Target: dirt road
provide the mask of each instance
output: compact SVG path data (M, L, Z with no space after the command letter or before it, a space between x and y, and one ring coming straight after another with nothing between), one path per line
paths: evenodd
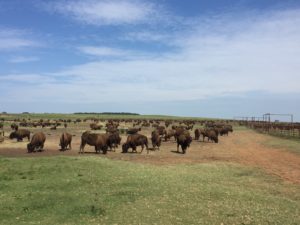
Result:
M269 173L278 176L287 181L294 183L300 184L300 154L291 153L285 149L274 149L263 144L268 137L249 130L238 131L231 134L227 137L221 137L218 144L204 142L193 141L191 146L185 155L177 153L176 148L176 143L173 141L167 142L163 142L160 150L152 151L147 156L147 150L140 154L122 154L120 146L116 152L109 152L105 156L101 154L95 155L94 148L87 146L85 155L95 157L105 157L117 160L123 160L141 163L146 163L158 165L166 165L182 163L188 164L193 163L214 162L218 161L223 162L232 162L254 167L262 168ZM73 140L73 149L63 152L59 151L58 145L60 130L48 135L45 147L45 152L26 154L26 144L29 142L17 143L14 141L6 140L0 146L0 155L10 157L30 157L53 156L63 155L72 156L79 156L78 151L80 143L80 133L78 130ZM122 142L126 141L126 136L122 136ZM150 132L144 132L149 136Z

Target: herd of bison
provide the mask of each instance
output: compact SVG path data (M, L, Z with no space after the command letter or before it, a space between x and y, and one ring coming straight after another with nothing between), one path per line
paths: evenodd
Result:
M61 119L53 121L41 119L37 121L33 121L29 119L17 119L6 121L9 125L12 131L7 138L19 141L23 141L24 137L28 139L27 150L28 153L43 151L44 145L46 138L45 133L46 129L56 130L58 126L63 126L65 129L60 136L59 145L62 151L72 148L72 134L68 132L68 124L72 123L76 124L84 122L90 124L90 129L82 133L79 153L84 153L85 144L95 147L95 152L105 154L109 151L115 151L121 143L121 138L120 133L127 133L127 139L122 145L122 153L128 153L131 148L132 152L137 153L137 147L141 145L141 153L145 147L149 154L149 142L151 141L152 146L151 150L160 149L162 142L167 142L171 140L175 140L177 144L177 153L181 147L181 151L184 155L190 146L193 140L197 141L218 143L220 136L228 135L229 132L233 132L232 126L229 121L214 121L210 120L204 121L182 120L171 120L121 119L115 119L103 120L90 118L88 119L65 120ZM141 131L145 128L152 128L150 141ZM30 127L41 127L42 131L35 132L31 137L31 133L27 128ZM2 131L0 142L4 141L3 123L0 123L0 128ZM120 128L120 123L130 124L131 128ZM97 133L97 130L105 130L106 133Z

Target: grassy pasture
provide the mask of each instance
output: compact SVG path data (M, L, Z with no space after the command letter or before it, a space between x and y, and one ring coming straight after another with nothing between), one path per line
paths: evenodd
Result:
M222 163L164 166L146 165L106 159L101 157L83 157L0 158L0 224L223 224L300 224L300 186L284 183L278 178L268 175L257 169Z
M30 114L32 113L28 114L4 114L0 115L0 118L11 119L19 118L21 119L26 118L24 119L29 119L29 118L33 120L40 119L71 119L73 120L78 118L81 119L88 118L109 119L162 119L160 120L168 119L189 120L189 119L196 120L201 120L210 119L210 118L188 117L171 116L167 115L123 115L101 114L68 114L46 113L36 113Z

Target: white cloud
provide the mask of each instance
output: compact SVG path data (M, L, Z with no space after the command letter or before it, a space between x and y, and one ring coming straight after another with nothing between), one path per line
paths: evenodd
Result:
M13 63L20 63L33 62L41 60L37 57L23 56L15 56L8 60L8 62Z
M158 15L156 7L151 3L147 1L139 0L74 0L70 1L61 1L53 3L47 4L47 8L51 11L57 12L67 16L69 16L75 20L88 24L101 26L104 25L117 25L130 24L149 23L152 19Z
M21 89L26 88L28 88L25 86L29 85L29 90L33 88L30 85L35 84L33 85L38 85L44 82L47 83L55 82L55 78L54 77L50 77L46 75L38 74L6 74L0 76L0 80L2 83L7 82L8 84L10 83L14 83L14 85L18 85L18 83L22 84ZM14 92L19 94L19 92L15 90L11 90ZM3 88L9 88L9 86L5 86L4 84Z
M0 32L0 50L4 51L17 50L29 47L36 47L40 45L40 43L36 41L29 37L28 33L22 30L12 29L2 29Z
M128 52L124 50L113 48L104 47L86 46L82 46L78 48L78 49L85 54L89 55L98 56L123 56L127 54L128 54Z
M12 91L6 89L5 95L0 96L1 100L14 99L13 95L24 92L32 100L44 99L45 101L82 102L89 103L100 102L155 101L191 100L224 95L230 93L234 94L243 92L264 91L271 93L300 93L300 78L299 74L300 68L300 10L290 10L283 12L276 12L266 15L253 15L237 21L219 19L215 20L207 20L206 26L211 28L207 30L200 25L191 28L191 32L177 36L176 41L181 51L151 58L139 58L135 57L111 61L97 61L71 67L47 76L55 79L50 83L41 82L33 88L29 85L24 85ZM80 49L87 54L96 55L123 55L122 50L100 47L87 46Z
M126 35L123 37L121 37L125 40L133 41L150 42L163 42L167 44L169 44L172 37L172 35L170 34L164 34L156 32L143 31L141 32L131 32Z

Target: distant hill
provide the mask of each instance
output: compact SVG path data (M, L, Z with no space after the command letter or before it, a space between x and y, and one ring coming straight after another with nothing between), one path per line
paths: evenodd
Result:
M76 112L73 114L88 114L103 115L141 115L137 113L121 112L100 112L102 113L96 112Z

